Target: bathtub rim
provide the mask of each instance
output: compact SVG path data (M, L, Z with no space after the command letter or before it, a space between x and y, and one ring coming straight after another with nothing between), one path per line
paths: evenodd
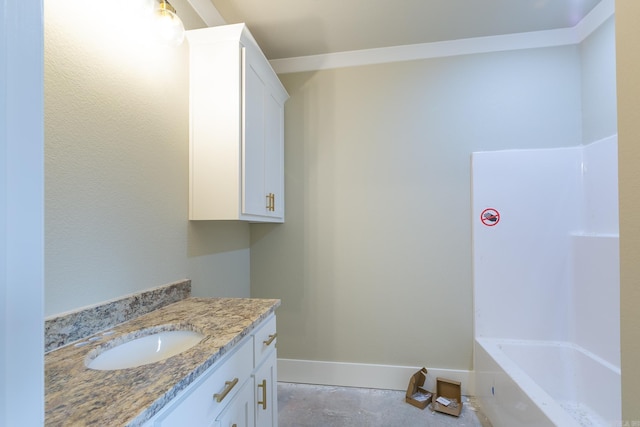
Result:
M562 348L575 350L596 361L600 364L606 367L618 375L621 375L621 368L592 352L577 344L568 341L546 340L530 340L522 339L500 338L476 337L475 341L482 341L496 345L500 344L522 346L541 346Z
M477 337L473 340L493 360L509 379L551 423L557 426L570 427L583 427L580 423L565 410L556 399L540 386L514 361L500 348L498 344L528 346L543 346L567 348L578 351L588 356L593 355L597 361L602 361L604 365L615 373L620 375L620 369L610 363L579 346L570 342L512 339ZM477 396L485 406L486 403L481 393ZM476 364L476 375L484 371Z

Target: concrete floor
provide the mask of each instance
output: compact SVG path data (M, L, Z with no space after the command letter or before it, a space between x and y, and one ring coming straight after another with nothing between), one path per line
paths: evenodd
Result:
M432 411L428 407L422 410L405 402L405 392L401 391L355 388L285 383L279 382L278 387L278 403L279 427L411 427L415 426L440 427L466 426L473 427L491 427L490 423L472 400L463 397L464 405L460 418Z

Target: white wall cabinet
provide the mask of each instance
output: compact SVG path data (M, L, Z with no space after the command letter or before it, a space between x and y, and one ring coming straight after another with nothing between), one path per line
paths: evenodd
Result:
M189 220L243 220L257 222L284 222L284 107L288 94L244 23L188 31L187 36L190 47L190 185Z
M194 427L277 427L277 386L276 317L272 315L260 324L251 335L246 337L224 357L208 369L197 379L181 392L151 419L144 426L149 427L182 427L186 425Z

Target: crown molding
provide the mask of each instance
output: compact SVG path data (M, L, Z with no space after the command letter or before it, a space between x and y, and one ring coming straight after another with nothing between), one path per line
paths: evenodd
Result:
M614 15L615 8L614 0L602 0L587 16L574 27L551 30L464 39L439 42L342 52L271 60L271 64L276 73L280 74L376 64L403 61L514 50L572 45L580 43L598 28L609 18Z
M195 12L203 21L208 27L218 26L227 24L226 22L220 14L217 9L210 0L186 0L191 6Z

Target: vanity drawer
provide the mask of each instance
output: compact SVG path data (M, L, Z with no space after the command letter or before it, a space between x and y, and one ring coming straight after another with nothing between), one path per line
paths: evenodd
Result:
M268 352L276 347L277 338L276 327L276 319L275 315L272 315L264 321L262 326L254 333L254 367L259 366L262 359Z
M203 426L210 425L240 390L251 374L253 362L253 346L250 338L244 340L238 349L234 351L218 364L213 365L201 378L193 383L179 395L175 398L175 403L164 409L155 417L153 425L165 427Z

